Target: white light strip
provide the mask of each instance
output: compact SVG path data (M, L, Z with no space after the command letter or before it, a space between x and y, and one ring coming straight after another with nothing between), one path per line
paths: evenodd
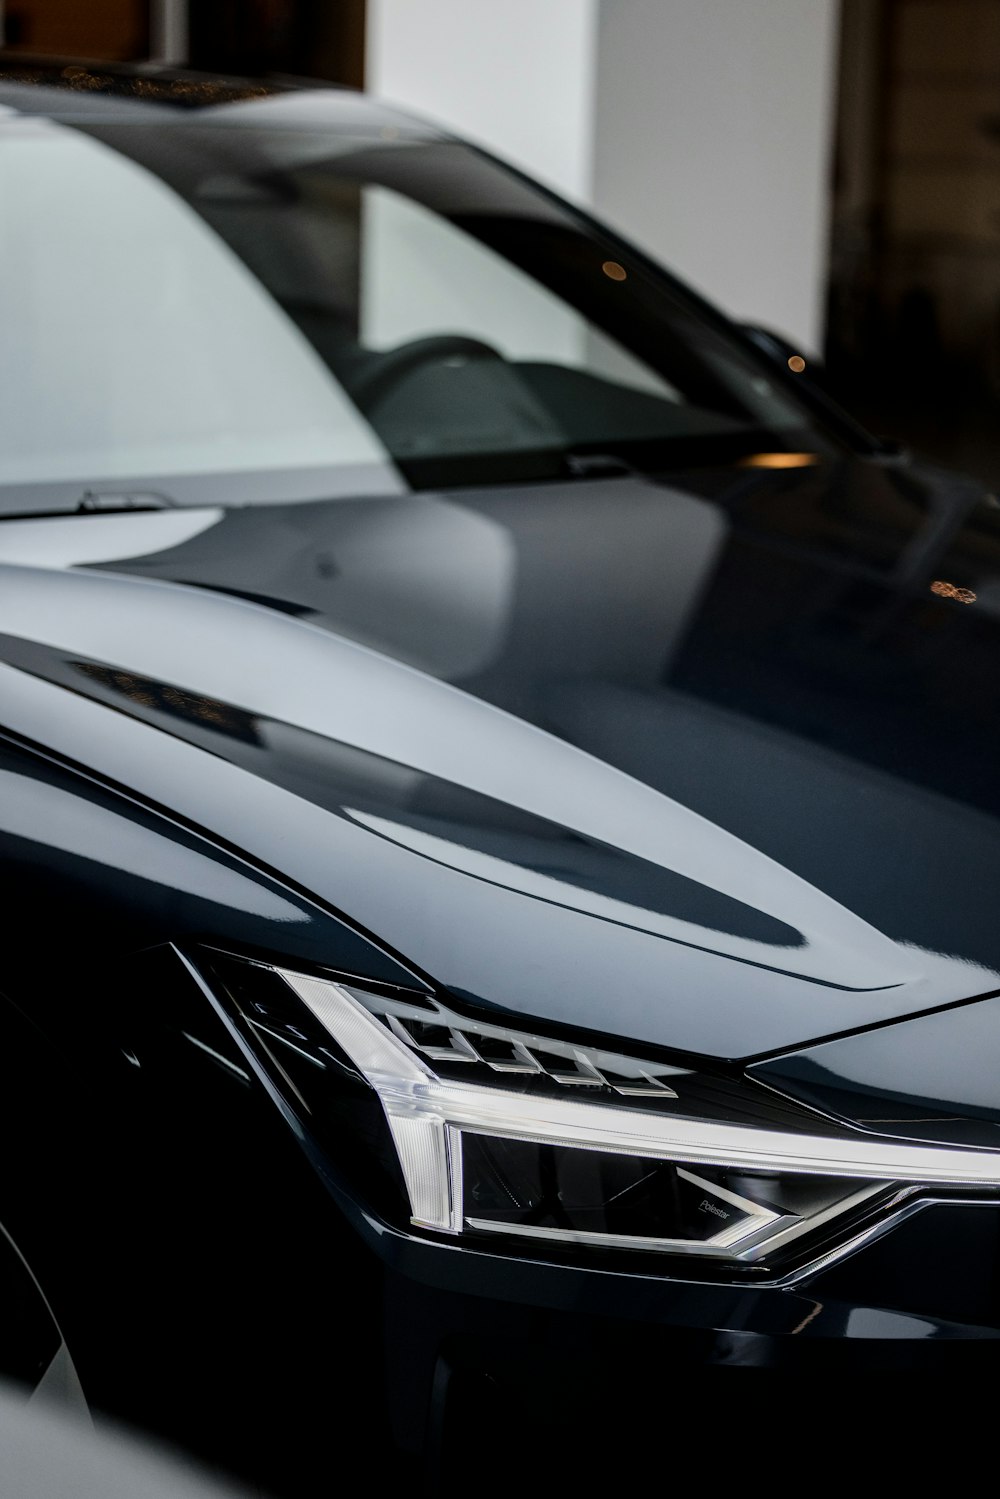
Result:
M718 1237L708 1240L659 1238L601 1232L520 1225L470 1217L466 1220L467 1226L481 1232L502 1233L513 1236L607 1248L649 1251L674 1254L696 1254L702 1257L734 1259L734 1249L751 1236L751 1229L746 1229L738 1239L732 1238L725 1243ZM752 1224L753 1237L760 1234L760 1225Z
M299 996L360 1071L371 1081L375 1074L389 1072L397 1082L435 1079L432 1070L416 1053L394 1037L338 984L277 969L278 973Z
M455 1222L451 1206L453 1194L448 1191L449 1175L447 1132L437 1118L416 1116L401 1117L389 1115L389 1123L409 1195L413 1222L448 1233L460 1230L461 1224Z
M497 1135L540 1142L567 1142L579 1147L735 1169L935 1184L1000 1186L1000 1152L905 1144L864 1135L818 1136L656 1114L579 1100L516 1094L467 1084L438 1081L401 1086L394 1077L371 1076L389 1113L435 1113L455 1125Z
M848 1136L808 1135L635 1110L581 1099L519 1094L493 1088L436 1079L429 1068L337 984L282 971L282 975L376 1087L390 1113L431 1114L458 1126L537 1141L569 1141L576 1145L644 1156L755 1170L831 1175L928 1184L1000 1186L1000 1152L903 1143L860 1133Z

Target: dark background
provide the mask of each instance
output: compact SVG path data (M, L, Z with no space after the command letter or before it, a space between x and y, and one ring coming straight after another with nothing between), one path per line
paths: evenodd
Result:
M365 0L198 0L187 5L188 63L197 68L247 73L268 72L317 77L358 87L363 85ZM147 0L30 0L8 0L5 9L5 38L7 49L94 60L143 60L155 53L158 7Z

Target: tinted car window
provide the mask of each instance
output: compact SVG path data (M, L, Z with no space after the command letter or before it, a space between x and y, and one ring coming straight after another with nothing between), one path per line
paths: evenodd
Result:
M25 483L304 468L328 470L332 491L350 491L361 469L382 476L382 489L399 487L399 471L415 487L553 477L598 461L646 469L709 462L809 461L833 446L784 382L696 301L578 214L470 147L445 139L365 137L286 120L279 100L132 123L83 117L60 123L9 116L0 131L0 177L6 210L0 240L0 301L5 347L0 483Z

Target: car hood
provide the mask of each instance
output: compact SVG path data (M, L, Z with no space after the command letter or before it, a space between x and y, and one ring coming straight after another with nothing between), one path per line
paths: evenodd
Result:
M57 690L63 711L36 712L35 737L180 813L291 879L467 1002L718 1058L759 1055L1000 989L1000 933L992 912L1000 876L995 763L999 533L994 506L967 482L854 462L827 468L706 473L666 483L627 479L211 510L6 522L0 531L0 650L12 705L27 682ZM153 730L141 752L129 732ZM78 723L81 700L99 717Z

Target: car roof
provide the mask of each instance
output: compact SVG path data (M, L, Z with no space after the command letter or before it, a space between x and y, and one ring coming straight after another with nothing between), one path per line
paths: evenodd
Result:
M231 110L232 106L268 105L262 115L269 123L338 124L350 129L403 129L427 137L440 137L443 133L391 106L351 88L326 82L286 77L249 78L204 72L151 63L122 64L27 56L0 51L0 109L9 108L21 113L68 121L83 118L126 121L162 119Z

